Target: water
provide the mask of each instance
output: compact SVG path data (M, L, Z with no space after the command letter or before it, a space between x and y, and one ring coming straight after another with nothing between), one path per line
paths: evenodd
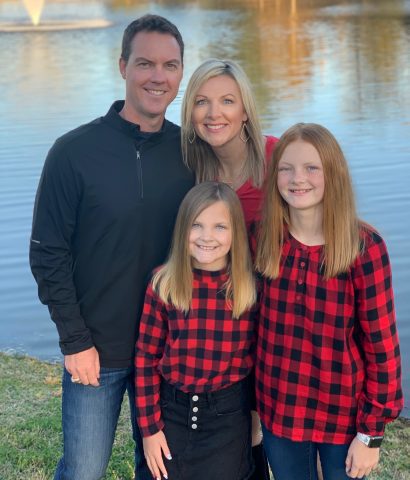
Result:
M1 350L24 352L46 360L59 358L57 335L46 308L38 303L36 287L28 267L28 249L33 201L43 162L49 148L57 136L106 112L112 101L123 97L123 82L116 66L123 29L133 19L147 12L163 14L180 27L186 43L185 75L178 98L169 109L168 117L179 124L180 100L190 74L201 61L211 56L231 58L240 62L249 75L253 84L264 131L278 136L295 121L313 121L326 125L340 141L348 158L354 180L360 214L379 229L387 242L392 262L398 322L402 348L405 392L410 407L410 302L408 241L410 237L410 1L399 0L347 1L308 0L162 1L157 2L113 0L105 2L81 2L81 8L73 2L58 3L46 2L42 20L104 18L113 21L113 26L107 29L52 32L0 33L1 59L0 92L0 292ZM26 21L27 15L20 3L0 0L0 21Z

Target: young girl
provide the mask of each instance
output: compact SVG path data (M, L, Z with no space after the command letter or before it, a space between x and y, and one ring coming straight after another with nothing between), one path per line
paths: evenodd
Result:
M375 230L358 219L347 164L339 145L331 133L323 127L313 124L297 124L284 133L277 145L269 168L256 261L257 270L264 276L258 339L256 367L257 405L263 427L265 447L275 480L292 480L317 479L317 451L320 459L325 480L363 478L377 465L385 424L398 416L403 404L400 377L400 357L394 310L389 259L384 242Z
M248 377L253 367L253 355L255 338L256 290L248 247L246 229L240 202L235 193L228 185L215 182L204 182L190 190L181 204L176 223L169 260L155 273L147 290L136 349L136 395L137 419L143 437L144 451L148 465L155 478L159 479L161 475L172 480L186 479L205 480L240 480L249 478L252 472L250 403Z

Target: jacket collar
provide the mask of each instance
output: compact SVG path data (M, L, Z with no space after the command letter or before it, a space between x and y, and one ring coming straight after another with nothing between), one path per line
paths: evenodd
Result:
M172 123L165 119L160 130L156 132L142 132L139 125L128 121L122 118L119 113L122 109L124 105L124 100L120 100L114 102L105 116L104 120L114 128L135 139L140 140L146 140L155 137L160 136L166 131L167 131L171 124Z

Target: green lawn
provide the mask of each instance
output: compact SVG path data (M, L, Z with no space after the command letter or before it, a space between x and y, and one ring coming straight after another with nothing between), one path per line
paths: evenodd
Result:
M61 435L60 414L61 392L60 382L61 366L42 362L26 357L11 356L0 353L0 480L47 480L52 479L55 466L61 454ZM381 464L376 472L371 475L370 480L410 480L410 420L400 419L387 427L386 438L382 446ZM131 437L128 403L124 402L112 458L105 480L131 480L133 476L133 444Z

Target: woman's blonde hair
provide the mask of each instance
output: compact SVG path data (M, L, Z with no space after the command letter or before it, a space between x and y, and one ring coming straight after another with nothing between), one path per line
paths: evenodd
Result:
M225 286L226 290L226 298L233 311L233 315L236 319L256 302L256 291L246 229L241 204L236 194L228 185L217 182L205 182L195 186L187 193L180 206L176 221L170 253L167 262L157 271L152 280L153 287L163 302L173 304L177 309L187 312L191 307L193 281L192 262L189 247L189 237L192 226L195 220L202 211L219 201L223 201L229 210L232 233L232 242L230 251L228 268L229 278Z
M360 252L360 222L357 215L352 184L347 163L340 146L334 136L323 126L311 123L298 123L290 128L284 133L275 147L272 161L268 169L256 257L256 268L264 275L272 279L277 278L279 274L282 247L284 240L284 227L290 226L289 206L279 193L277 183L279 162L287 146L296 141L301 140L309 143L318 151L323 167L325 187L323 201L323 223L324 245L323 256L324 276L328 279L348 270Z
M246 132L248 139L246 143L247 149L247 157L243 172L244 178L251 179L254 186L260 188L263 184L265 173L265 149L264 140L256 109L255 101L252 94L252 87L243 69L236 63L230 60L208 59L195 70L188 83L183 99L181 113L181 136L183 159L186 164L195 174L198 183L217 179L219 174L220 163L211 146L197 135L192 143L188 140L196 133L192 121L192 115L197 93L201 86L211 78L223 75L231 77L237 84L240 91L245 112L248 118L246 125Z

